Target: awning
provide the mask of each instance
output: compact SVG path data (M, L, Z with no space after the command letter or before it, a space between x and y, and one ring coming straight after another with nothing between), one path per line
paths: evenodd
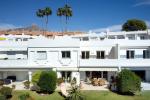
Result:
M118 71L118 68L79 68L79 71Z
M66 68L62 67L64 68L57 68L57 71L78 71L78 68Z

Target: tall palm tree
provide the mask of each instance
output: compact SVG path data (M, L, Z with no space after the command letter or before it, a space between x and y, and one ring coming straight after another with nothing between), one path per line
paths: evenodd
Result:
M39 8L36 12L36 16L43 19L44 17L44 10L40 9ZM44 28L43 30L43 36L44 34ZM42 26L43 26L43 25L42 24Z
M63 14L65 17L66 25L65 32L67 32L67 26L69 18L73 16L73 12L71 7L70 6L66 4L64 8L64 10Z
M51 8L47 7L44 9L44 16L46 16L46 21L45 19L46 27L46 31L47 29L48 22L49 20L48 19L49 15L52 15L52 11Z
M37 17L42 18L44 18L46 16L45 22L46 26L46 30L47 30L48 20L48 16L52 14L52 12L51 8L47 7L44 9L38 9L38 11L36 13ZM45 36L44 32L43 33Z
M57 16L61 17L60 18L60 21L62 29L62 33L63 31L63 24L62 26L63 23L62 18L64 11L64 9L62 8L58 8L57 12Z

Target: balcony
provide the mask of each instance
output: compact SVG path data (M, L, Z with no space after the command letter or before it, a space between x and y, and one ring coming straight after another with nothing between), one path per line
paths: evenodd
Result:
M20 68L24 67L27 67L28 63L28 60L0 60L0 68L15 68L22 67Z
M117 66L126 67L150 67L150 59L118 59L120 60L116 59L81 59L80 61L80 65L78 66L83 67L119 67Z

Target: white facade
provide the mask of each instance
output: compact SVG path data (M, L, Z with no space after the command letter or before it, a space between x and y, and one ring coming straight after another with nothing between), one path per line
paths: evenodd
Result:
M17 36L0 36L6 38L6 40L0 42L0 78L3 79L9 76L15 76L18 81L27 79L31 80L32 73L37 70L53 70L57 71L58 78L65 77L66 80L76 78L79 85L80 80L85 81L89 77L105 78L109 81L111 77L116 75L120 70L126 68L131 70L138 74L144 81L150 81L150 34L149 30L145 31L125 32L110 32L95 34L97 33L92 33L80 35L72 36L67 36L57 37L53 39L49 39L41 36L37 37L23 36L25 35ZM20 38L20 41L17 39Z

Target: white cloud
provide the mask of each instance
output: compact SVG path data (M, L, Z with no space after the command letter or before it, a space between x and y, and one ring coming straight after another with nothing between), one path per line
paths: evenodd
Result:
M97 32L104 32L108 30L111 31L120 31L122 29L122 25L114 25L110 26L102 28L94 29L90 31Z
M11 24L4 23L0 23L0 30L4 30L11 29L20 28L22 26L18 26Z
M150 5L150 0L137 0L139 1L132 6L135 7L145 5Z

